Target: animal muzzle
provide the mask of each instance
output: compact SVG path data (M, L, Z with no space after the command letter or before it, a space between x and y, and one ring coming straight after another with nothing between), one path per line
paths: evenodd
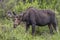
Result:
M17 26L17 24L13 24L13 28L16 28Z
M17 22L13 24L13 27L15 28L21 23L18 22L17 24Z

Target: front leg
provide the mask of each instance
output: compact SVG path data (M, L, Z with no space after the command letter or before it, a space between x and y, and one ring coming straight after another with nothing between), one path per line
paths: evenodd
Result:
M35 24L33 24L32 27L32 35L34 35L35 31Z
M26 32L27 32L29 28L29 24L27 22L26 24Z

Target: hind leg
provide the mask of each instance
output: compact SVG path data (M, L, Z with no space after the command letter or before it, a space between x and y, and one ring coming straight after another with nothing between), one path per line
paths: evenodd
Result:
M50 24L48 24L49 30L50 28L50 33L53 34L53 32L52 25Z
M58 33L59 33L57 23L56 17L52 23L54 30Z
M57 24L55 23L52 24L54 29L57 33L59 33Z

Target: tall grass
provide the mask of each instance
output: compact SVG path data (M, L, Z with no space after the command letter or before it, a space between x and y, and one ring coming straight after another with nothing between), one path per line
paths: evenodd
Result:
M47 26L46 27L39 27L39 29L38 29L38 26L36 27L36 35L34 36L31 35L31 26L27 33L25 32L25 25L19 25L19 26L17 26L17 28L13 28L13 24L11 20L4 19L4 20L1 19L0 21L0 40L60 40L60 34L58 34L57 33L52 35L49 33L49 30ZM60 22L60 17L58 17L58 26L59 26L59 29L60 29L60 23L59 22ZM60 31L60 30L59 30Z

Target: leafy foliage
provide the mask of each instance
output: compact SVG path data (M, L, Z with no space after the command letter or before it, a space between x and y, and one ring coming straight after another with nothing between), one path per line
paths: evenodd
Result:
M7 19L5 19L5 17L7 13L7 11L15 11L18 14L19 12L21 12L25 10L31 6L37 8L37 9L51 9L51 10L54 10L56 12L56 15L58 19L58 22L60 22L60 15L59 14L60 14L60 0L0 0L0 40L60 40L60 34L58 35L58 34L51 35L49 33L48 27L46 26L46 27L39 27L39 29L36 28L37 31L40 31L38 33L36 33L36 36L33 36L31 35L31 28L29 30L28 33L25 33L25 25L22 24L22 25L19 25L16 29L13 28L13 24L11 20L7 20ZM60 26L60 23L58 23L58 26ZM59 27L59 31L60 31L60 27ZM57 16L58 14L59 16ZM41 33L40 32L41 32Z
M36 27L36 35L34 36L31 35L31 26L27 33L25 32L25 25L24 24L21 24L21 25L17 26L17 28L13 28L13 24L11 20L4 19L3 21L2 19L0 20L0 40L60 40L60 34L57 34L57 33L52 35L51 34L49 34L49 30L47 26L44 27L39 27L39 29ZM60 21L60 17L57 17L58 18L58 22ZM60 26L60 23L58 23L58 26ZM59 28L60 29L60 27ZM60 30L59 31L60 31Z
M50 9L55 11L59 13L60 11L60 7L59 3L60 5L60 0L1 0L0 3L0 16L5 16L8 10L15 11L17 13L18 13L25 10L29 7L31 6L41 9Z

